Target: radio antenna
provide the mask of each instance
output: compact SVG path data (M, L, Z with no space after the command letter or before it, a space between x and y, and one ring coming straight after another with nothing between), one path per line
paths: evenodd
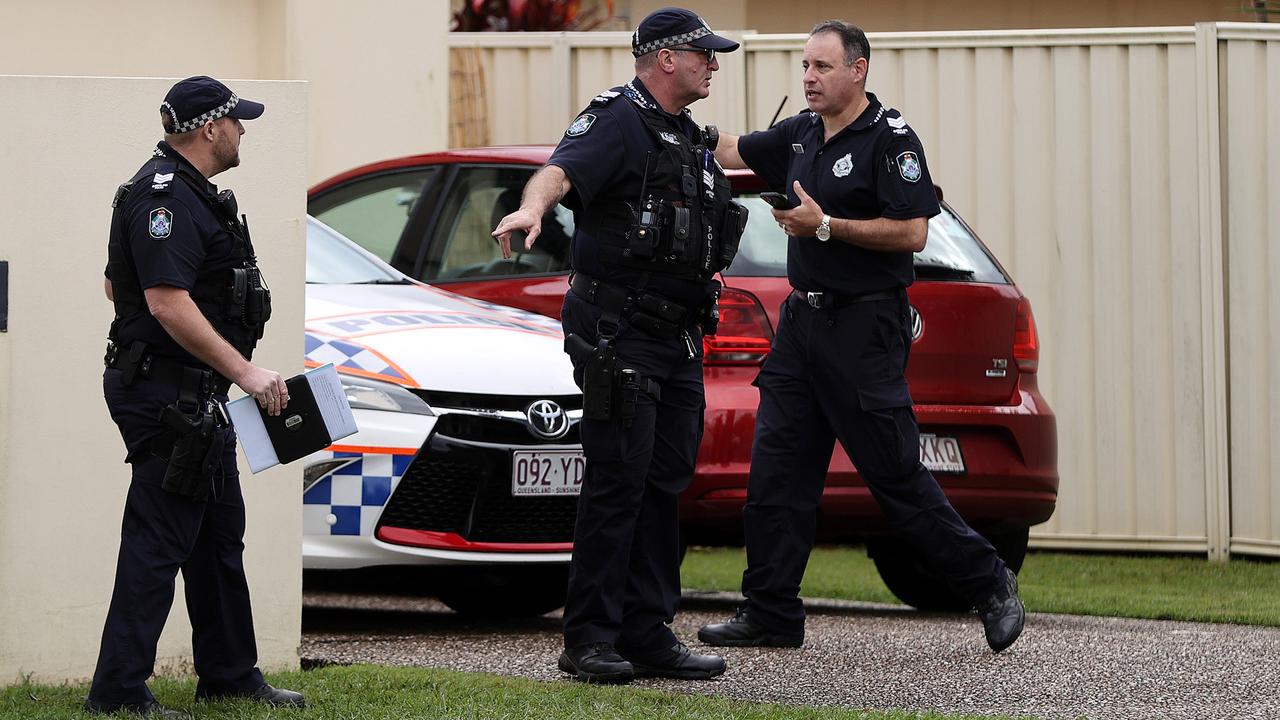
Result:
M771 128L775 125L778 118L781 112L787 101L788 96L784 95L768 127Z

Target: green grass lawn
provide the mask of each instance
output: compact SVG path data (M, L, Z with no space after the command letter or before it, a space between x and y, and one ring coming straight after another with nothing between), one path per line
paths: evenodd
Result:
M306 693L310 706L304 710L274 710L244 701L197 704L193 702L194 680L153 679L151 686L158 699L168 707L195 713L202 720L262 719L283 720L403 720L423 718L492 720L642 718L695 718L699 720L942 720L979 719L986 716L868 712L790 707L622 687L589 686L574 682L547 682L418 668L355 666L322 668L314 671L276 674L268 678L274 684ZM67 718L97 718L78 709L87 689L83 686L54 687L26 685L0 690L0 720L48 720Z
M1280 562L1234 559L1224 564L1209 563L1204 558L1029 552L1019 579L1022 596L1029 611L1280 626ZM803 597L898 603L881 581L864 548L820 547L813 552L802 586ZM693 590L739 591L746 553L740 548L691 548L682 568L682 586Z

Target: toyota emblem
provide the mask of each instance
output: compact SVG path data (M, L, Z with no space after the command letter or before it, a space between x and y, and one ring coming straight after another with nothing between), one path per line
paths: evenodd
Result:
M566 435L569 429L569 419L566 413L556 402L544 399L532 403L527 409L526 414L529 430L536 437L544 439L557 439Z

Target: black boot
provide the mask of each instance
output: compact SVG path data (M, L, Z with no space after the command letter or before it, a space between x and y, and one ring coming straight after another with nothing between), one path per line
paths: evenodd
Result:
M718 646L754 646L799 647L803 644L804 634L802 629L796 632L777 632L752 621L746 609L739 608L734 618L726 622L706 625L698 632L698 640L708 644Z
M196 692L196 701L209 701L233 698L240 698L249 699L273 707L282 707L305 708L305 697L300 693L284 689L279 689L265 683L252 692L228 692L210 691L198 686Z
M1006 567L1006 578L1000 589L977 605L975 611L984 623L986 638L990 647L996 652L1000 652L1014 643L1022 632L1025 621L1025 609L1019 596L1016 575Z
M709 679L723 674L726 668L725 660L721 656L712 654L694 654L684 643L677 642L673 647L657 653L641 654L627 653L627 659L631 661L636 677L660 677L682 679Z
M558 666L561 671L575 676L577 680L589 683L623 684L631 682L635 674L633 665L618 654L611 643L600 642L584 645L564 650L559 657Z

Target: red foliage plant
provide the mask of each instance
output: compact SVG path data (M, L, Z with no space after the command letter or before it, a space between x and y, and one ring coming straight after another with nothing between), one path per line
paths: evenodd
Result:
M594 3L584 9L582 0L463 0L462 7L453 17L452 30L465 32L488 31L581 31L594 29L612 18L614 10L613 0L605 0L601 3Z

